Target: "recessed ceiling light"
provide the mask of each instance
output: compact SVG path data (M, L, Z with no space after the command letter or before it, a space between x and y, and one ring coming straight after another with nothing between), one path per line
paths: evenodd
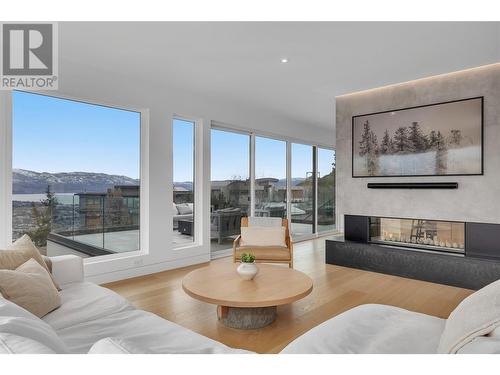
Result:
M281 61L281 63L287 63L288 61L288 59L286 58L282 58Z

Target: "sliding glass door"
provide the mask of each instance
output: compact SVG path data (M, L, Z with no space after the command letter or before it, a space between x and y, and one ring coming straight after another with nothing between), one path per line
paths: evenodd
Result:
M318 172L317 191L318 189L317 198L318 201L317 206L317 231L322 232L335 229L335 151L330 149L318 148L317 155L317 166Z
M235 238L240 232L241 217L249 216L289 218L291 231L295 240L306 239L317 233L324 233L335 229L335 150L256 135L249 133L216 128L211 129L211 212L210 217L211 251L215 255L217 251L230 249Z
M287 198L286 157L286 142L279 140L257 136L255 139L255 216L270 217L277 217L286 218Z
M303 144L291 143L291 211L290 215L291 219L291 232L294 237L299 237L312 234L314 231L314 222L315 218L314 205L314 175L313 152L313 146Z
M240 228L241 218L250 215L250 135L215 129L211 129L211 211L210 218L211 250L212 254L216 251L230 249L236 236L240 234Z

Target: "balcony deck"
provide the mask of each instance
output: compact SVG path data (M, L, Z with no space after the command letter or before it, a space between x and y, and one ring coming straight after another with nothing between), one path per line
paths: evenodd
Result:
M123 253L139 250L140 238L139 230L129 230L127 231L121 231L101 233L85 234L65 237L71 240L81 243L108 250L114 253ZM173 230L172 235L172 239L175 246L188 246L193 240L192 236L181 234L177 230ZM211 252L214 253L222 250L226 250L232 248L232 242L236 236L232 236L224 240L222 244L218 244L216 240L211 240ZM311 233L311 224L292 223L293 236L306 235ZM335 226L331 225L323 226L319 224L320 231L332 230Z

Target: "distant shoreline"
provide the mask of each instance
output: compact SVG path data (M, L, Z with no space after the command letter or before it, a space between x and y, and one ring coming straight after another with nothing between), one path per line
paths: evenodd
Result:
M32 194L28 193L29 194L12 194L12 202L39 202L47 197L45 193ZM73 204L73 195L76 193L56 193L55 195L58 200L59 204Z

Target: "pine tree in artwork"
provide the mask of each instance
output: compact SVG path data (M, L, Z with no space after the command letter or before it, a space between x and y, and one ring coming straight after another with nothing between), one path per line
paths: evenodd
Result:
M451 132L449 144L455 147L460 146L462 139L461 131L458 129L452 129Z
M378 168L378 142L375 133L371 130L370 125L368 119L364 124L363 132L361 137L361 141L359 141L359 149L360 147L359 156L366 156L366 163L367 171L369 175L376 175Z
M392 136L391 138L387 129L386 129L380 146L379 148L380 154L384 155L389 154L391 154L393 150L393 143Z
M404 153L411 152L413 149L413 145L410 141L408 137L408 129L405 127L400 127L395 131L394 138L394 152L397 153Z
M360 147L359 156L363 156L371 154L376 153L377 143L377 138L373 131L371 130L370 125L368 119L363 126L363 132L361 136L361 140L359 142L359 149Z
M443 136L439 130L436 136L436 144L435 149L437 150L436 157L436 174L441 175L446 174L447 168L447 156L448 152L446 142Z
M423 133L418 122L412 122L412 123L408 130L408 138L412 152L420 153L426 151L428 147L428 142L427 138Z
M428 148L433 150L437 149L438 139L437 134L435 130L432 130L429 135L428 138Z

